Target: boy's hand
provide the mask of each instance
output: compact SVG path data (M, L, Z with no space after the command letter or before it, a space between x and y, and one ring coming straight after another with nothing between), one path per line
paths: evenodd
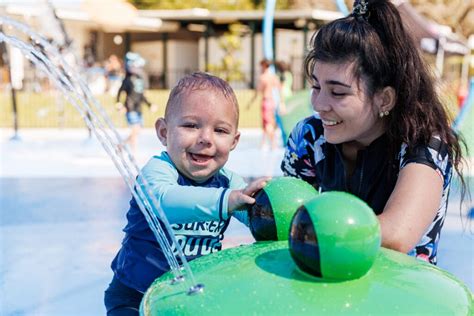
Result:
M253 196L256 192L262 189L271 178L269 177L263 177L255 180L248 184L246 188L239 190L232 190L229 196L228 203L228 212L230 216L235 209L240 209L247 204L252 204L256 202Z

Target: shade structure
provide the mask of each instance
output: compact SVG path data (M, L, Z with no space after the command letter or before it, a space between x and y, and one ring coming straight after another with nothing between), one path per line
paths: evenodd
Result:
M121 31L130 28L133 24L138 15L137 10L133 5L124 0L103 0L99 1L93 0L84 0L81 6L84 11L88 14L91 20L103 28L110 31Z

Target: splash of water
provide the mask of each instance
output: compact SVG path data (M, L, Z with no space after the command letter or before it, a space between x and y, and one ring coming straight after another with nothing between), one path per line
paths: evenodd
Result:
M164 253L174 277L172 284L182 284L187 287L187 292L191 294L202 291L203 285L197 284L187 261L177 241L159 202L153 194L147 181L142 177L138 177L140 170L135 159L127 147L122 142L121 138L104 109L93 96L86 83L71 67L63 58L56 47L52 45L43 37L25 25L9 18L0 16L0 25L5 29L18 31L25 35L31 40L31 44L23 41L16 37L0 31L0 41L20 49L24 56L37 67L42 70L80 114L87 126L96 137L112 160L114 164L132 193ZM171 244L175 244L176 257L172 249Z

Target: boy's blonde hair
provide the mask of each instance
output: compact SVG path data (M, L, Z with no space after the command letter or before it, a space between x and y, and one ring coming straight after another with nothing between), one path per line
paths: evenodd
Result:
M172 111L173 105L180 103L182 96L193 91L200 90L205 90L209 89L222 93L222 95L232 103L236 112L237 122L237 126L239 119L239 108L236 96L230 85L224 80L216 76L203 72L195 72L181 78L171 91L166 105L165 114L166 119Z

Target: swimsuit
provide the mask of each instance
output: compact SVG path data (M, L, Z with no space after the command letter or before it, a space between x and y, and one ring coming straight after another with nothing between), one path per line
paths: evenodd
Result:
M299 122L292 132L288 140L286 151L281 167L285 175L301 178L322 191L344 191L354 194L366 202L377 215L382 213L386 203L394 188L398 177L399 171L409 163L418 163L427 165L437 171L443 179L443 191L441 200L436 216L418 244L409 254L429 262L435 264L440 233L446 215L449 190L451 184L452 168L446 145L441 142L438 137L433 137L428 145L422 145L409 149L405 144L401 144L397 157L388 157L387 150L388 139L385 134L376 139L366 148L359 151L354 171L351 176L346 174L341 145L329 144L324 137L324 131L321 120L312 116Z

